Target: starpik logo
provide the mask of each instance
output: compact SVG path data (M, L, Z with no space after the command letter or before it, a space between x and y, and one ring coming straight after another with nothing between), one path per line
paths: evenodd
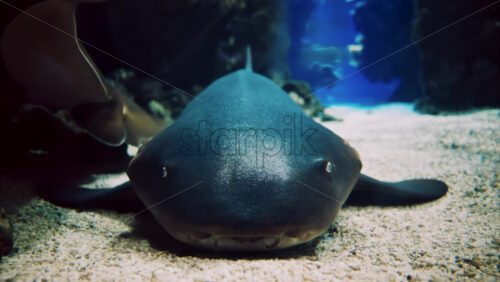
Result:
M318 131L313 128L305 128L303 120L303 115L294 113L289 115L284 115L279 126L266 128L239 127L229 128L210 128L208 120L200 120L198 123L198 128L186 128L182 130L181 139L181 153L185 156L203 156L212 154L216 156L245 156L252 155L256 157L257 164L262 164L265 158L280 154L289 155L317 155L317 152L311 144L310 140Z

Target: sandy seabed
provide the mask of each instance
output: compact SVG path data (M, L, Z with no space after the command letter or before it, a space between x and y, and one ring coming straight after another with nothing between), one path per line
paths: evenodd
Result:
M144 226L155 225L149 216L141 216L133 220L131 215L106 211L80 212L55 206L36 197L29 197L7 211L14 229L15 251L0 261L0 279L29 280L161 280L222 281L250 280L257 281L282 280L286 281L363 280L442 280L467 279L496 281L500 280L500 196L499 192L500 156L500 110L485 110L460 115L438 116L418 115L398 105L380 108L358 109L339 107L328 110L334 115L344 117L344 122L330 122L325 125L344 138L359 151L364 164L363 173L380 179L393 181L411 178L435 178L445 181L449 186L448 195L436 201L416 206L392 208L368 207L345 207L328 232L311 243L290 249L271 253L243 255L214 253L188 248L178 243L156 227L144 232ZM30 185L2 179L3 190L21 190Z

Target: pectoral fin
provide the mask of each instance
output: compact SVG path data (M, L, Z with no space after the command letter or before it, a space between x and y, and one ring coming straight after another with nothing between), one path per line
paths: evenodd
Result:
M125 183L115 187L116 188L98 189L93 189L53 183L47 184L39 191L39 196L48 201L59 206L83 210L90 210L99 209L112 210L120 212L138 212L144 210L145 206L136 194L130 182L125 182Z
M365 175L361 175L345 204L347 205L360 206L374 205L375 206L400 206L416 204L431 201L439 198L446 194L448 189L447 185L442 181L431 179L415 179L398 182L385 182L374 179Z

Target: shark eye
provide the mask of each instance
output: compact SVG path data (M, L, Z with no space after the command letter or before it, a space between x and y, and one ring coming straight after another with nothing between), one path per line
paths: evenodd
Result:
M166 178L168 175L167 167L166 166L162 166L161 173L162 178Z
M328 173L333 173L335 170L335 164L331 163L333 162L327 161L325 167L325 171Z
M334 162L323 158L319 158L315 160L314 161L314 166L316 170L316 171L320 171L324 174L332 176L334 172L335 174L336 168L336 166Z

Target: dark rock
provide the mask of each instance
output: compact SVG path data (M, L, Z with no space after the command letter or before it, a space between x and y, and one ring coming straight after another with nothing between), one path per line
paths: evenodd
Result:
M200 90L195 86L185 92L174 88L169 87L158 81L148 77L137 76L135 72L131 70L126 70L121 68L112 72L110 76L112 85L119 88L122 92L134 97L134 101L144 109L154 116L163 120L172 121L176 119L191 100Z
M220 77L243 66L245 62L245 48L251 46L254 71L266 75L282 86L289 78L287 59L289 40L286 28L286 2L281 0L233 1L201 1L147 0L139 2L131 0L111 1L99 3L83 3L77 11L78 33L84 45L99 68L114 85L129 95L142 107L156 116L175 119L194 96L210 83ZM0 113L1 126L7 128L23 103L23 89L10 79L3 65L0 69L1 89L3 93L13 93L5 96L3 102L8 107ZM0 6L0 20L0 33L19 12ZM26 8L39 1L33 0L25 0L22 8ZM312 112L323 111L321 107ZM178 88L167 86L173 84Z
M9 136L3 140L5 146L2 150L2 157L0 161L0 169L14 173L18 171L26 175L32 173L38 176L44 177L52 173L57 174L58 180L66 176L76 176L107 172L117 172L125 170L130 160L126 150L127 146L112 147L97 141L84 132L80 127L72 125L65 116L58 112L53 112L39 106L24 106L19 112L15 119L5 121L5 126L2 130L2 136Z
M107 74L117 68L129 68L133 65L138 76L158 78L187 91L195 85L205 86L221 76L242 67L245 61L245 50L248 45L252 48L254 70L269 77L277 77L283 80L287 78L286 56L288 48L288 39L284 23L285 9L281 0L235 1L200 1L148 0L139 2L132 0L121 0L102 3L82 5L78 12L78 18L80 37L86 41L108 52L122 61L115 60L90 47L89 52L101 69Z
M175 1L145 0L139 5L134 0L123 0L104 3L82 5L78 13L79 30L81 38L105 50L129 64L115 60L95 49L89 48L89 52L101 69L116 82L121 83L141 106L148 110L151 101L157 101L175 119L192 98L211 82L228 73L243 67L245 60L245 50L247 46L251 47L254 71L270 77L281 86L288 82L289 76L287 61L289 41L286 25L287 2L280 0L237 1ZM306 103L312 113L317 116L324 110L317 99L311 97ZM311 74L314 78L323 77L325 72L332 74L332 70L314 67ZM159 82L158 78L181 89L176 89ZM311 91L302 92L311 96ZM131 64L135 70L130 72Z
M493 2L488 0L469 1L465 0L447 0L441 1L417 0L417 16L415 30L415 38L422 38L446 26L445 29L418 43L423 68L421 76L425 97L417 103L416 108L422 112L437 113L444 111L457 111L486 106L495 107L500 106L500 5L493 5L475 14L471 14Z
M4 209L0 210L0 258L10 253L13 247L13 240L14 242L12 227L9 219L5 213Z

